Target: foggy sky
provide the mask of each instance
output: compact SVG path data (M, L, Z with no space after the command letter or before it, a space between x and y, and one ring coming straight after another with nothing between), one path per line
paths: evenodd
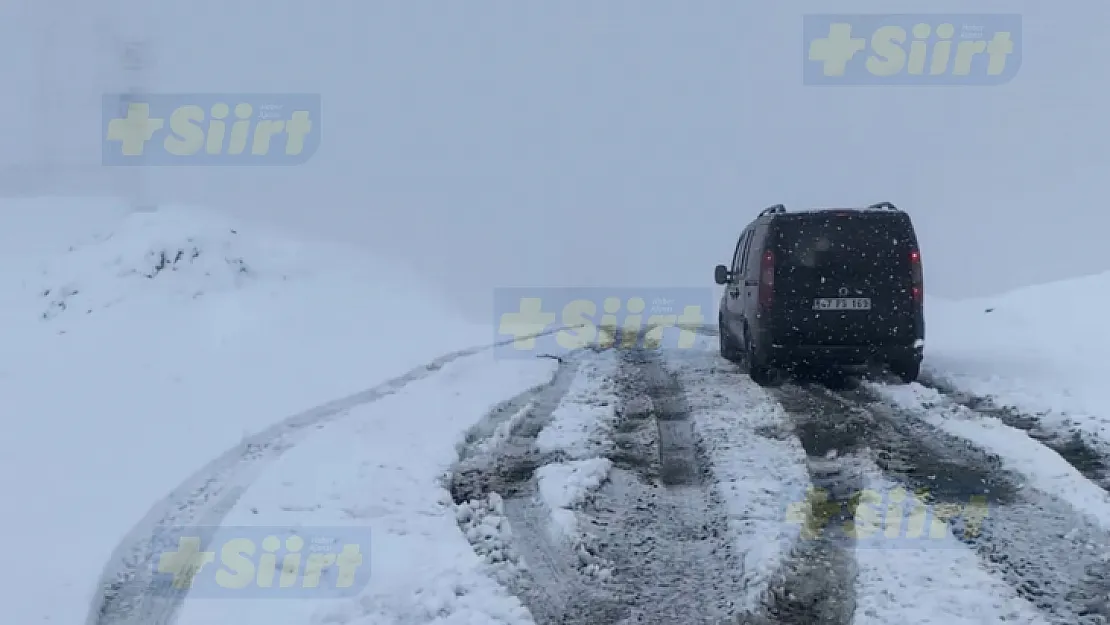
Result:
M323 95L322 144L313 159L301 167L160 168L143 171L158 200L205 204L311 234L355 243L415 267L477 317L486 315L496 286L711 286L713 265L728 261L738 232L765 206L781 202L789 207L856 205L889 199L912 213L921 238L928 293L953 297L975 296L1110 269L1105 237L1110 218L1104 205L1108 138L1105 58L1110 51L1110 5L1104 2L898 2L897 12L1020 12L1024 18L1023 65L1013 82L995 87L812 87L801 84L802 16L809 12L891 12L890 2L743 2L739 0L475 0L447 3L388 0L196 0L189 2L8 0L0 5L0 81L0 168L40 164L99 177L101 94L125 87L112 44L141 34L153 44L149 89L156 92L315 92Z

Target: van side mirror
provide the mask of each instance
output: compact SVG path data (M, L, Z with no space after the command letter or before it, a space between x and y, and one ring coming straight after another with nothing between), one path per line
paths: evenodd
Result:
M730 277L728 267L721 265L716 265L714 275L716 284L721 285L727 284Z

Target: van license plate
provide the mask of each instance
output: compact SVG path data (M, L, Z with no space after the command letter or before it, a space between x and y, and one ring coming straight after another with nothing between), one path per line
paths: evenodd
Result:
M814 301L813 310L871 310L871 302L870 298L821 298Z

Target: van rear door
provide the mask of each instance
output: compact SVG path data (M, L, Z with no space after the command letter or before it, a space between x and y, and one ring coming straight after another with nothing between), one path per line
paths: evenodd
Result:
M894 211L818 211L781 216L775 219L775 231L772 237L775 253L774 310L773 314L776 339L782 344L823 346L908 345L916 338L919 305L914 301L910 255L918 247L909 215Z

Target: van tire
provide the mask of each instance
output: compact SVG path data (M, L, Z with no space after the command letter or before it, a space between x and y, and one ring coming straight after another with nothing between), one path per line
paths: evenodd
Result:
M769 365L763 364L751 364L749 367L749 375L753 382L760 386L766 387L774 384L775 380L774 370Z
M891 362L889 367L892 373L898 377L905 385L916 381L920 375L921 363L918 359L906 359L897 361Z
M776 372L774 367L767 363L765 359L756 353L754 345L749 336L745 336L745 348L744 360L746 371L753 382L760 386L772 386L776 381Z
M738 363L742 361L742 354L736 344L735 340L728 332L720 318L718 328L720 354L724 359L734 363Z

